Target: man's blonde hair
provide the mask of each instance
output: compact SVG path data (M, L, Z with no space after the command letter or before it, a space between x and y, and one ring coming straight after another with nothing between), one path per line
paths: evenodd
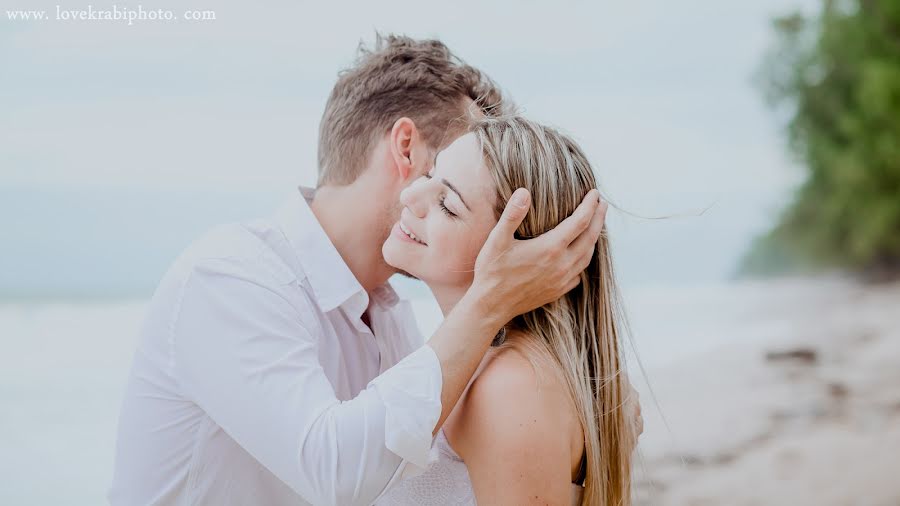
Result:
M455 137L465 131L471 112L467 109L473 100L480 115L493 116L501 111L501 92L485 74L461 61L439 40L416 40L405 36L377 34L374 49L370 50L361 44L355 64L341 72L328 100L320 124L318 151L318 184L351 184L366 166L374 146L388 132L398 118L407 117L413 120L428 146L436 152Z

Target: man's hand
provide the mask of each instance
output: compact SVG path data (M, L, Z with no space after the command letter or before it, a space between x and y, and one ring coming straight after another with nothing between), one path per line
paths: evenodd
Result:
M434 430L435 435L456 404L498 330L516 316L534 309L559 298L578 284L580 275L588 266L603 226L607 206L599 204L599 192L592 189L572 215L552 230L536 238L525 240L513 239L530 206L530 194L521 188L514 193L495 228L491 232L476 261L473 285L445 319L427 344L433 349L440 363L443 381L441 399L442 411Z
M632 435L631 447L632 451L637 445L638 440L644 429L644 425L638 390L635 389L626 376L625 379L625 394L626 398L624 403L625 415L629 421Z
M497 224L491 233L476 260L472 291L504 324L514 317L556 300L579 284L580 275L587 267L594 253L598 239L604 225L607 203L601 203L596 189L590 191L572 215L551 230L538 237L526 240L516 240L514 235L530 207L530 193L520 187L512 196Z

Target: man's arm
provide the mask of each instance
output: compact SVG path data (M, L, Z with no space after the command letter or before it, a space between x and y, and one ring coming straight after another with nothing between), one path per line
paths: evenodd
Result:
M319 362L319 337L314 314L302 297L291 298L291 294L244 265L225 259L203 260L195 266L183 289L179 313L171 328L175 376L185 397L194 402L250 455L312 505L370 505L409 455L393 453L385 444L387 408L376 388L367 388L350 401L340 401ZM434 356L412 354L405 365L385 373L381 380L410 395L421 394L423 416L436 421L437 399L432 407L426 402L429 392L440 387L428 385L427 371L438 369ZM426 372L418 384L408 380L410 365ZM430 383L441 381L438 372Z
M602 211L597 213L597 193L592 191L574 216L544 236L526 241L513 241L513 233L528 209L512 202L479 256L473 286L427 344L378 377L353 400L339 401L319 362L315 318L287 293L227 259L203 261L193 270L183 289L180 311L172 325L173 367L186 396L202 408L218 425L258 461L312 504L368 505L376 499L404 460L421 466L426 462L432 435L453 408L496 332L514 316L555 299L570 289L589 260L602 226Z

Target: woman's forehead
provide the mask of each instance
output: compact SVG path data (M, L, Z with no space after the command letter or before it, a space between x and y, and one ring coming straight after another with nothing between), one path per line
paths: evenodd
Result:
M472 201L478 201L474 205L492 210L496 192L493 181L485 164L479 139L472 133L467 133L457 139L438 155L436 165L436 171L440 177L447 179L460 190L467 202Z

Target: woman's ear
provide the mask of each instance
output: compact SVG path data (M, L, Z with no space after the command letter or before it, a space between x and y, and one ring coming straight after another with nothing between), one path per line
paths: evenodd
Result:
M416 126L413 120L407 117L403 117L394 122L392 127L389 138L390 155L396 168L398 177L403 180L407 179L414 173L413 166L413 148L415 144L419 142L419 134Z

